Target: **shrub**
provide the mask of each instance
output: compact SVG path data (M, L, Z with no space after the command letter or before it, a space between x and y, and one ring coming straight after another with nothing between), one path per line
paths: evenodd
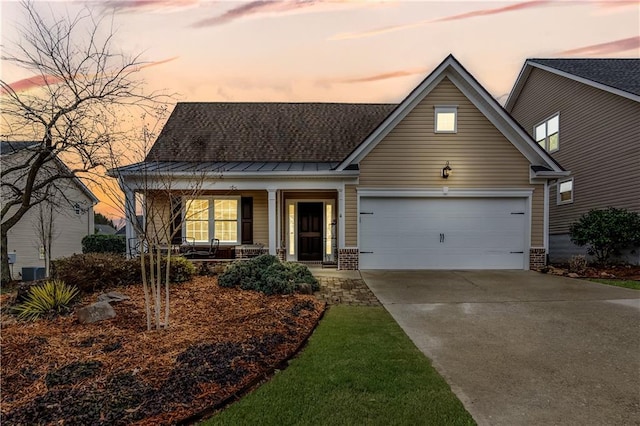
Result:
M82 240L82 253L111 253L124 255L126 252L126 243L125 236L119 235L111 235L96 234L85 236Z
M587 267L587 261L585 255L575 255L570 258L569 263L569 271L575 273L582 274L586 271Z
M78 288L82 293L89 293L116 286L133 284L140 281L140 267L138 258L128 260L119 255L104 253L89 253L87 254L77 254L69 257L57 259L52 262L52 276Z
M188 281L196 274L196 268L189 260L182 256L170 256L170 282L175 283L180 283ZM166 273L166 257L161 257L161 271L163 278ZM150 260L149 255L146 255L145 262L147 270L147 278L150 278L149 264ZM134 260L138 266L138 270L140 275L140 260L137 258ZM139 277L138 281L140 281Z
M612 257L620 254L623 249L640 245L640 214L636 212L631 212L625 209L610 208L602 210L591 210L570 226L570 233L571 241L579 246L587 246L587 253L594 256L599 264L608 264Z
M44 315L53 314L60 314L68 311L70 304L79 292L76 287L70 286L59 280L48 281L43 284L31 287L25 301L15 306L14 309L19 319L34 321Z
M277 257L269 255L263 255L253 259L234 262L219 276L218 282L221 287L239 287L243 289L260 291L268 295L277 294L288 294L294 292L298 283L309 283L316 292L319 288L318 282L305 265L289 262L282 263L278 261Z

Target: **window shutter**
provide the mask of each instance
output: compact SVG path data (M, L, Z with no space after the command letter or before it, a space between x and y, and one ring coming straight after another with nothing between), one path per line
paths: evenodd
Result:
M171 223L170 230L171 240L172 244L177 245L182 244L182 197L176 196L170 196L171 219Z
M241 244L253 244L253 197L241 197Z

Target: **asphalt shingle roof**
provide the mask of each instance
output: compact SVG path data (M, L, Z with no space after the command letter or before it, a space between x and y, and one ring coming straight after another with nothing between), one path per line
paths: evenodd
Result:
M606 59L602 58L594 59L539 59L530 59L531 62L550 67L580 77L621 90L640 96L640 59Z
M39 143L32 141L2 141L0 144L0 155L8 154L25 149L33 145Z
M300 103L250 103L186 102L177 104L147 157L147 161L225 162L241 161L248 162L340 162L366 138L387 116L397 106L393 104Z

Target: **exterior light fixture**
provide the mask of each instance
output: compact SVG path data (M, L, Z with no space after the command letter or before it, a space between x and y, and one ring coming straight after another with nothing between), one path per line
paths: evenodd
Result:
M445 166L442 170L441 174L442 178L447 179L452 173L452 169L449 164L449 161L446 161L446 165Z

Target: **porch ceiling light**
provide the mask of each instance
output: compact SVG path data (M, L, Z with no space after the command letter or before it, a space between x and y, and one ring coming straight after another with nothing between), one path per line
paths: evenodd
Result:
M449 161L446 161L446 165L445 166L442 170L441 174L442 178L447 179L452 173L452 169L449 164Z

